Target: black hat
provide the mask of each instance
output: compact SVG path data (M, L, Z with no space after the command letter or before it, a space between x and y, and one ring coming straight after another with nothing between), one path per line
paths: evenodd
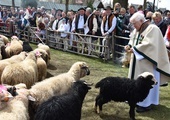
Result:
M112 6L108 6L103 9L105 10L109 9L112 10L114 9L110 7Z
M78 9L78 11L83 10L85 11L85 8L82 7Z

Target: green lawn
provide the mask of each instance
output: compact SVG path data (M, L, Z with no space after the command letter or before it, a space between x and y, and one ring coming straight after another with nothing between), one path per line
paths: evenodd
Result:
M69 53L56 50L52 49L51 52L51 59L52 57L51 63L48 69L49 74L47 75L51 76L59 74L65 72L67 72L72 64L77 61L83 61L87 62L91 71L91 72L90 76L87 76L81 79L91 82L96 83L104 77L109 76L115 76L126 77L128 73L128 69L127 68L123 68L122 69L120 65L116 65L111 61L106 63L101 60L82 56ZM94 86L92 88L86 96L83 106L82 111L82 120L129 120L129 116L128 112L129 110L129 106L125 103L121 103L111 102L103 106L103 114L100 116L94 112L94 102L95 98L98 93L98 89L95 89ZM170 94L169 96L170 89L170 85L167 87L162 87L160 90L160 105L152 107L154 109L150 111L145 113L136 113L136 119L139 120L170 120ZM31 46L35 47L35 44Z

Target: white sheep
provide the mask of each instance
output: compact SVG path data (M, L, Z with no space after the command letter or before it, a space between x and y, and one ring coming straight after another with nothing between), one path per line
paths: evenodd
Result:
M47 70L47 64L46 63L41 56L42 54L39 52L36 53L37 58L37 62L36 60L38 71L38 81L41 81L46 78Z
M18 55L15 55L10 58L2 60L0 60L0 80L1 78L1 76L3 71L6 66L14 63L18 63L22 61L26 58L26 52L22 52ZM1 84L1 81L0 82Z
M50 49L48 45L45 45L41 43L39 43L38 46L38 48L45 50L47 53L50 61L51 58L50 51Z
M36 50L35 48L33 52L36 54L38 52L40 52L42 55L41 56L48 66L49 60L48 54L45 50L38 48L36 48Z
M6 45L5 52L6 50L6 57L8 58L14 55L16 55L20 53L20 51L21 53L23 49L22 42L16 37L12 37L11 39L11 43Z
M6 36L2 35L0 35L0 39L1 37L5 45L10 42L8 38Z
M36 81L37 83L38 77L38 72L37 67L35 54L32 52L30 52L26 58L25 59L25 60L19 63L9 64L11 65L6 66L3 72L2 71L1 82L5 84L13 85L21 83L25 83L29 89Z
M58 95L64 94L64 93L68 92L68 88L69 90L73 83L73 82L79 80L83 77L90 74L89 68L85 62L75 62L67 73L60 74L60 75L49 78L37 83L31 87L30 91L30 95L34 97L36 101L34 102L35 104L33 105L37 106L43 102L47 100L53 96Z
M33 98L29 96L29 92L28 89L22 88L22 87L16 90L18 94L18 95L13 98L12 100L8 101L6 107L1 110L0 111L0 119L9 120L29 120L28 107L28 100L33 100L34 102L34 99ZM22 84L21 86L23 86Z

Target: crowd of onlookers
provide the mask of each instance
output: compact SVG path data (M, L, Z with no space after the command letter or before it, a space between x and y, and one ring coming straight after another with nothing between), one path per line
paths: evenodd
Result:
M29 26L36 27L36 32L40 37L45 37L46 28L47 29L55 30L53 31L60 33L61 31L60 37L65 38L70 38L69 46L78 46L77 42L72 41L74 38L78 40L81 39L75 36L68 34L62 32L68 32L81 33L86 35L105 36L109 37L113 33L119 36L129 37L130 33L134 29L132 24L128 23L130 18L135 12L139 12L143 14L152 24L156 24L161 30L162 34L165 38L167 47L169 46L169 42L166 42L169 40L167 33L168 26L170 23L170 11L166 11L166 13L162 13L162 11L158 10L155 12L150 11L152 10L146 9L144 10L142 5L139 5L137 9L135 6L131 5L126 10L123 6L122 8L120 3L116 3L113 7L108 6L103 9L97 9L93 10L89 7L85 8L81 8L77 11L73 11L71 10L66 13L62 9L54 8L50 10L46 10L44 6L37 8L28 6L27 8L20 8L16 9L12 7L8 8L8 9L4 6L0 6L0 26L7 25L9 21L13 20L16 25L17 23L18 28L22 30L26 29L28 25ZM127 40L117 39L116 43L123 45L125 45L129 42ZM86 42L93 43L97 38L86 37ZM91 54L91 50L93 46L89 45L80 45L83 47L88 47L88 54ZM104 39L100 39L100 45L104 44ZM116 49L121 52L124 49L117 47ZM103 52L102 47L100 50L101 53ZM73 50L77 50L76 48L72 47ZM108 42L108 45L112 43Z

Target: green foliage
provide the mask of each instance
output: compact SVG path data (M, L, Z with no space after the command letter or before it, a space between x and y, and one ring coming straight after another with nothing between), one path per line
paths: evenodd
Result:
M94 7L93 9L93 3L94 1L93 0L89 0L87 3L87 7L90 7L93 11Z
M37 7L38 3L37 4L37 0L21 0L22 2L21 1L21 5L24 9L25 8L29 6L38 8Z

